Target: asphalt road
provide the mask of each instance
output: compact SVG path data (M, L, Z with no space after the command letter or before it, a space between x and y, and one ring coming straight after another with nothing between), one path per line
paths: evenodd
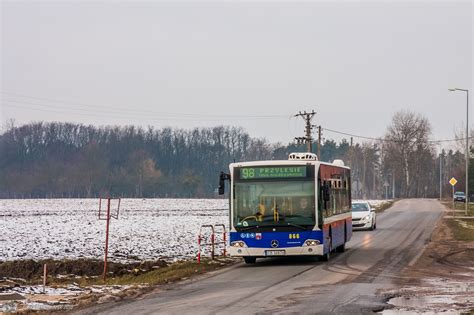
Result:
M435 200L415 199L398 201L392 208L377 216L377 231L355 231L345 253L333 254L329 262L301 259L278 258L257 260L257 265L237 264L205 279L177 286L173 289L148 295L142 299L98 306L80 313L127 314L252 314L297 313L326 314L363 314L382 309L384 304L384 298L376 295L377 290L391 287L394 279L402 276L401 269L416 260L421 253L443 211L443 207Z

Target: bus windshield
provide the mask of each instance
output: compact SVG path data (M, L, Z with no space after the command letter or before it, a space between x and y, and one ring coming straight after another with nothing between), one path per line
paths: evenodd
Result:
M315 183L309 180L299 181L269 181L235 182L233 221L233 225L238 228L241 227L287 226L296 225L303 228L315 225Z

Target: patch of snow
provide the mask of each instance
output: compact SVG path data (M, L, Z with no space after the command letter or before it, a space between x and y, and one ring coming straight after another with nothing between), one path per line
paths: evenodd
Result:
M12 313L17 311L17 309L18 303L14 302L4 302L0 301L0 312L3 313Z
M66 288L61 288L45 287L43 290L43 286L21 286L12 288L6 291L7 293L14 292L22 294L43 294L43 293L47 295L74 295L78 293L84 291L80 288L75 286L70 286Z
M55 311L62 310L67 310L73 308L73 305L72 305L68 303L62 303L60 302L52 303L32 302L30 302L25 305L25 309L36 311L50 311L57 310Z
M386 200L384 199L380 200L366 200L370 205L374 207L378 207L386 203L393 201L394 200L388 199Z
M67 259L90 258L103 259L106 221L98 219L99 199L2 199L0 203L0 256L3 260L30 259ZM173 260L195 257L197 252L197 235L202 224L224 224L228 227L228 199L122 199L118 220L110 219L109 256L111 261L151 260L162 258ZM102 209L106 206L103 201ZM117 206L113 203L112 208Z
M474 225L472 225L465 221L460 220L456 220L463 228L468 229L474 230Z
M106 297L110 297L132 287L140 288L144 286L120 285L96 285L82 288L74 284L64 287L53 288L51 287L47 287L43 294L43 286L25 286L13 287L6 289L4 294L18 293L26 299L16 300L0 300L0 315L3 311L4 313L28 310L44 311L63 310L70 310L74 305L74 300L78 297L85 294L103 294L104 296L100 298L105 301ZM118 299L114 297L113 299Z

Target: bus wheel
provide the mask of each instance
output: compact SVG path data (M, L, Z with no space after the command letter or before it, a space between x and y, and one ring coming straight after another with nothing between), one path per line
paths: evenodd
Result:
M322 260L325 261L329 261L330 259L330 255L332 251L332 241L331 237L328 237L328 242L329 248L327 252L322 256Z
M345 251L345 243L341 245L336 248L337 253L338 252L342 252L341 253Z
M256 257L243 257L246 264L255 264L256 262Z

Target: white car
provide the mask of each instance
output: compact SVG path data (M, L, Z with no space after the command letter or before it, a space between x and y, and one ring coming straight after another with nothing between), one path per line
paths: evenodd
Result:
M371 208L370 204L366 201L356 200L352 202L352 224L353 230L360 229L365 229L372 230L376 229L376 216L375 209Z

